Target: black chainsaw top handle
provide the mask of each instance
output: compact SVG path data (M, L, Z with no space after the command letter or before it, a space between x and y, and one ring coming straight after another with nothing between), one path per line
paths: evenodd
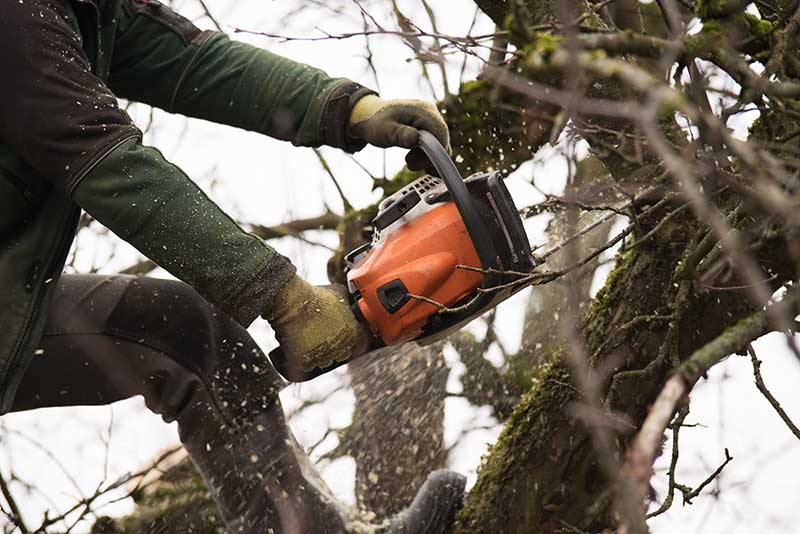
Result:
M419 146L430 160L449 191L464 222L467 230L478 254L483 269L499 269L498 254L491 238L490 232L474 200L457 168L447 152L435 136L429 132L420 130ZM488 275L484 277L486 282L495 277Z

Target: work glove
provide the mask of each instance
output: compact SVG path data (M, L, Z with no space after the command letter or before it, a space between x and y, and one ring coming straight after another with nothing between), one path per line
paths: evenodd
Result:
M451 152L448 126L434 104L417 100L392 100L382 99L375 95L367 95L357 101L351 113L349 123L349 135L379 147L400 147L412 149L406 156L406 162L409 170L424 170L429 164L428 159L418 147L419 131L426 130L435 136L448 152Z
M347 360L356 352L361 352L369 342L369 334L367 328L358 322L348 303L346 289L342 285L324 286L313 286L295 274L276 296L270 308L261 314L271 325L286 358L299 365L307 372L328 366L335 362Z

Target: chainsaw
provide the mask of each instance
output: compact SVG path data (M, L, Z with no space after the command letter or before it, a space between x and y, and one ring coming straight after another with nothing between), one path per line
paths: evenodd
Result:
M522 274L532 270L535 263L520 216L499 172L480 172L463 179L447 152L432 134L421 130L419 144L439 176L424 175L380 202L373 224L373 239L345 255L347 287L353 311L359 320L368 324L373 337L365 350L323 368L306 371L286 358L279 347L270 352L270 358L277 371L289 381L298 382L309 380L380 348L412 341L424 346L442 339L522 289L525 285L516 283Z

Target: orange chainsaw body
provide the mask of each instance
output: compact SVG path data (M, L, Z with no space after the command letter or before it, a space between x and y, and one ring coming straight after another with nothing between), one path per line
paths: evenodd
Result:
M361 296L356 302L361 312L373 330L388 346L418 338L431 314L441 310L441 306L451 307L474 293L483 281L483 273L457 267L463 265L480 269L481 263L470 236L454 202L450 201L439 205L405 224L374 246L363 260L348 274L348 280Z
M310 380L351 360L371 353L383 347L411 341L424 345L443 339L523 288L526 274L536 266L520 215L499 172L476 173L464 179L439 141L430 132L420 131L419 147L425 152L439 176L425 175L402 187L382 201L372 222L372 239L345 255L348 294L355 315L372 330L373 336L347 360L337 361L324 368L306 370L297 362L286 357L280 346L269 353L271 361L281 375L293 382Z

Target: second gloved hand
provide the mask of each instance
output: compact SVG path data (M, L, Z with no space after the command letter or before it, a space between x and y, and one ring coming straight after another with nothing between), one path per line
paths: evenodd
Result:
M428 163L427 157L417 147L420 129L432 133L450 153L450 143L448 126L434 104L418 100L402 100L382 99L374 95L369 95L358 100L351 113L349 131L350 135L379 147L400 147L412 149L406 157L407 166L412 170L424 170Z
M366 328L359 323L350 308L344 286L314 286L295 275L276 296L273 305L262 314L272 327L286 358L298 364L307 372L330 365L335 362L346 360L369 343L369 334Z

